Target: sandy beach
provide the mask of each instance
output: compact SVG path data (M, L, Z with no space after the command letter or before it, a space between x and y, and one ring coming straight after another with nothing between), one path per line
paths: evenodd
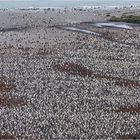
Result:
M0 139L31 139L35 140L64 139L121 139L140 138L140 131L139 133L140 121L140 24L124 23L117 23L109 22L110 17L114 16L121 17L123 14L140 16L140 8L132 8L98 9L83 9L79 8L65 9L49 9L30 10L20 9L14 10L10 9L0 10Z

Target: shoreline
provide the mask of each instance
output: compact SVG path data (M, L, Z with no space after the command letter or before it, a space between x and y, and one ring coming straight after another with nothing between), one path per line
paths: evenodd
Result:
M31 10L36 10L34 11L41 10L63 10L61 11L66 10L113 10L118 9L116 10L125 9L130 9L134 10L136 9L140 9L140 5L138 6L134 5L131 5L127 6L86 6L72 7L31 7L33 6L29 7L14 8L0 8L0 11L5 10L3 11L8 10L26 10L24 11L28 10L26 11Z

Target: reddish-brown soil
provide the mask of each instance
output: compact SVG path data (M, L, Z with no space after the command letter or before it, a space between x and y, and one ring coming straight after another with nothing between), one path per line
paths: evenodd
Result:
M16 89L16 85L14 83L14 79L8 77L2 76L4 77L0 77L0 92L10 92L11 90L15 90Z
M5 46L7 47L0 48L1 51L0 54L14 54L21 55L22 56L27 55L27 56L31 54L34 55L46 55L51 54L56 51L54 50L56 49L48 48L47 49L42 47L41 49L41 47L39 48L23 47L17 47L19 48L12 46Z
M139 88L140 86L140 85L139 81L130 80L130 79L117 78L115 81L115 85L123 87L134 88Z
M139 88L140 86L140 85L139 81L138 81L127 79L116 77L109 76L97 74L95 74L92 70L88 69L85 67L84 66L72 63L66 63L62 64L58 64L53 67L54 69L59 71L61 72L65 72L69 74L82 76L83 77L88 77L86 76L98 79L106 79L110 81L113 81L114 83L114 85L122 87L135 88Z
M13 84L5 84L4 82L0 82L0 91L3 92L9 92L14 89L17 87Z
M117 137L117 139L122 140L139 140L140 138L140 134L131 134L127 135L124 135Z
M0 140L15 140L16 138L16 137L7 133L5 134L1 134L0 132Z
M133 112L140 113L140 105L137 105L133 106L122 106L120 107L116 110L114 111L118 113L119 112L127 113L128 112Z
M19 98L16 98L18 99L12 97L10 93L10 95L10 97L8 94L8 97L3 96L3 94L0 94L0 106L6 106L10 107L15 106L21 105L19 106L24 105L26 105L26 102L23 100ZM3 76L4 77L0 77L0 93L4 93L2 92L7 93L9 93L13 90L17 89L16 88L16 85L14 84L15 80L9 77Z
M0 133L0 140L14 140L18 139L22 140L20 139L27 140L36 140L40 138L38 137L34 137L36 138L29 136L24 135L22 136L15 136L8 133L3 133L5 134Z
M5 106L9 107L22 106L27 105L27 104L23 99L17 98L18 99L11 97L12 98L6 97L1 97L0 95L0 106L3 106L1 107Z
M54 66L54 70L55 69L61 72L65 72L69 74L82 76L83 77L87 77L85 76L91 77L93 75L93 71L88 69L87 68L77 64L71 63L65 63L61 65L59 64Z

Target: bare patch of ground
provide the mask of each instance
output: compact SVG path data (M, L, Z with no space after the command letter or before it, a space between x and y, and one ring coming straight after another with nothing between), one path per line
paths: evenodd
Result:
M133 112L140 113L140 105L131 106L133 105L129 106L122 106L120 107L116 110L114 111L118 113L119 112L125 113L129 112Z
M140 139L140 134L131 134L127 135L123 135L118 137L117 139L124 140L129 140L127 139L131 140L130 139L134 140L138 139L136 140Z
M14 79L3 76L4 77L0 77L0 92L9 92L16 89L16 85L14 83Z
M85 76L91 77L93 74L92 70L90 70L85 67L84 67L81 65L76 64L72 63L63 63L65 64L60 65L62 64L58 64L54 66L54 70L55 69L61 72L65 72L69 74L76 75L78 75L82 77L87 77Z
M16 86L14 82L15 82L15 80L9 77L3 76L4 77L0 77L0 93L4 93L2 92L7 93L9 93L14 90L16 90ZM7 106L9 107L21 105L19 106L24 105L28 104L22 99L18 98L17 99L13 97L8 97L10 96L6 97L3 97L5 96L0 95L0 106Z
M9 107L22 106L27 105L27 104L24 100L19 98L17 99L16 99L12 97L11 98L7 97L0 97L0 106L5 106Z
M44 56L45 55L52 54L52 50L49 48L38 48L24 47L26 48L21 47L17 48L13 46L5 46L7 47L0 48L1 52L1 54L10 54L14 55L12 54L23 55L43 55Z
M7 134L9 133L1 134L0 132L0 140L16 140L16 137L13 135Z
M139 81L129 80L131 79L126 79L118 77L106 76L107 75L94 74L94 72L92 70L88 69L85 67L84 66L72 63L65 63L63 64L58 64L53 67L54 69L59 71L61 72L65 72L69 74L76 75L78 75L82 77L89 77L99 79L106 79L110 81L112 81L115 83L113 84L121 87L136 88L140 87L140 85Z

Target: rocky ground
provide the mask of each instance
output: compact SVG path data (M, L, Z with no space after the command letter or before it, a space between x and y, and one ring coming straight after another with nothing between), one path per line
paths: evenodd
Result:
M11 11L0 11L0 25L1 29L0 36L0 139L49 139L108 139L140 138L140 125L140 57L139 26L136 26L131 30L111 28L106 27L102 28L93 27L89 25L81 23L81 18L83 21L92 20L106 20L105 16L107 11L101 11L103 17L98 15L99 11L79 11L59 11L60 15L55 11ZM62 29L55 25L69 24L76 19L80 23L75 26L102 34L102 36L98 36L91 34L87 34L80 32L75 32ZM69 16L69 20L65 20L66 12ZM139 10L132 11L138 13Z

